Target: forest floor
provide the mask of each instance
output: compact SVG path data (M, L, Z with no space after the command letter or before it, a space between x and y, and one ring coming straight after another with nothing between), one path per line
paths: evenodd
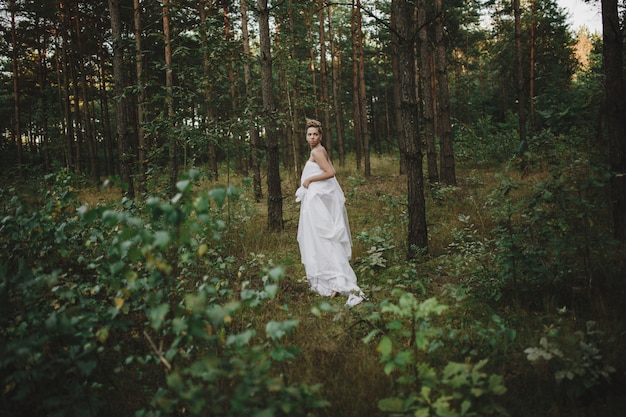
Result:
M368 300L353 308L344 307L344 298L323 298L309 291L296 239L299 211L294 195L298 179L292 176L283 179L283 207L284 231L268 232L265 202L254 202L249 185L235 175L228 175L227 182L240 188L240 197L226 208L228 228L224 236L229 254L244 265L284 265L285 271L277 298L267 305L257 322L297 318L299 325L288 341L301 351L294 362L279 365L281 374L288 382L303 381L322 384L322 395L332 404L319 415L348 417L389 415L378 410L379 400L397 394L402 388L395 377L384 372L376 342L364 343L364 338L378 325L371 317L385 301L393 299L392 290L402 289L423 300L433 297L450 306L449 311L436 321L441 331L459 338L443 348L438 360L471 363L489 359L488 372L502 375L508 392L497 401L513 416L626 416L626 365L623 359L626 352L624 307L585 293L556 294L545 291L526 297L504 296L498 299L472 294L469 275L460 264L466 260L458 236L485 238L495 225L488 212L492 192L499 186L498 169L457 166L458 186L426 189L429 250L413 263L406 260L406 177L398 173L398 161L391 157L372 157L372 175L366 179L357 169L337 167L337 176L345 194L353 241L352 264ZM525 349L538 346L542 337L552 329L561 333L580 331L590 320L607 335L596 358L573 358L568 363L577 365L586 360L611 364L616 369L608 380L593 374L593 369L583 369L580 381L557 383L553 364L535 366L528 361ZM115 196L86 192L81 198L94 204ZM200 182L198 188L210 188L225 183L221 180ZM525 177L526 182L540 181L547 173L539 173ZM580 387L591 381L593 386L580 392Z

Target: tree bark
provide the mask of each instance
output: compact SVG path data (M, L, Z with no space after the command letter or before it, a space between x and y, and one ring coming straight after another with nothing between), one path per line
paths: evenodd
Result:
M170 192L176 193L176 183L178 179L178 150L176 137L173 133L172 129L174 121L173 82L172 59L172 51L170 35L170 24L169 20L170 6L170 0L162 0L162 12L164 39L165 70L166 98L165 97L168 119L168 124L170 128L167 133L168 155L169 184Z
M392 30L391 33L392 59L392 70L394 98L394 110L396 127L397 143L399 151L399 157L400 161L399 168L399 174L406 174L406 148L404 132L402 124L402 98L401 83L397 81L400 80L399 51L399 42L397 32L397 30ZM391 19L392 25L396 24L397 18L395 15L397 7L392 7L391 12ZM392 29L396 27L394 25Z
M534 85L535 81L535 32L536 28L535 5L535 0L531 0L531 14L530 37L530 52L529 75L529 111L531 135L533 134L535 123L535 112L534 99L535 89Z
M271 46L270 41L269 18L270 13L268 0L257 0L259 19L260 51L263 106L266 128L267 164L268 204L268 227L270 231L281 231L283 228L281 183L279 165L279 148L276 134L275 121L276 113L274 101Z
M23 176L23 146L20 119L21 115L20 108L20 99L19 76L18 58L16 24L16 7L15 0L10 0L11 18L11 34L13 83L14 105L14 120L13 135L17 148L17 165L19 178Z
M250 164L252 172L255 201L260 202L263 196L262 190L260 164L259 162L260 142L259 133L256 125L254 112L250 109L249 118L249 131L251 146ZM241 1L240 6L242 21L242 36L244 59L244 79L247 103L250 105L253 99L252 88L251 73L249 60L251 55L249 34L248 27L248 18L247 5L246 1ZM251 109L255 106L247 106Z
M65 166L70 172L74 171L73 145L74 147L73 126L71 116L69 97L69 89L68 85L69 81L67 75L67 66L66 41L65 37L66 31L62 31L61 46L59 46L58 37L58 31L55 35L55 46L57 50L62 50L61 54L57 53L55 55L56 70L57 74L58 91L61 107L64 113L63 123L64 143ZM60 9L61 19L63 20L65 15L63 9ZM62 55L63 61L59 56Z
M331 52L332 83L333 107L335 119L336 146L339 157L339 164L341 167L345 166L345 154L343 122L342 114L343 112L340 94L341 88L341 70L341 59L340 50L336 46L333 30L332 21L332 6L328 5L328 26L329 40Z
M605 76L605 99L607 124L609 161L612 174L611 179L611 188L614 237L622 241L626 240L626 110L623 67L623 39L619 19L617 0L602 0L603 44L603 61Z
M428 36L426 0L419 0L418 7L417 23L419 39L419 48L420 76L422 88L424 131L427 148L426 156L429 182L433 184L439 182L438 160L437 156L435 132L434 101L434 87L432 69L432 45Z
M327 132L330 132L330 123L331 119L330 112L330 106L328 82L327 64L326 55L327 51L326 46L325 17L324 8L324 0L318 0L318 12L319 28L320 50L320 101L323 108L323 115L324 125ZM332 135L329 134L324 136L324 145L332 160L333 146Z
M526 113L524 88L525 84L525 80L523 68L522 46L521 39L522 34L521 23L521 17L520 0L513 0L515 28L515 47L517 79L518 118L519 124L518 128L520 143L520 151L518 156L523 160L526 151L528 147L527 143L526 124Z
M428 250L428 240L424 192L423 165L423 157L418 118L418 105L416 96L415 69L415 25L413 9L413 3L406 0L392 0L392 5L394 20L392 27L397 33L397 49L400 78L393 81L400 84L400 86L402 126L405 139L402 143L407 161L407 189L408 211L407 258L412 259Z
M135 64L136 86L138 92L137 101L137 126L136 126L138 146L137 147L137 188L140 195L142 195L147 191L146 176L147 150L144 128L143 126L144 122L145 91L143 71L142 34L142 17L140 0L134 0L134 22L135 44Z
M107 88L107 81L106 72L104 64L105 59L103 43L99 42L98 48L99 54L99 78L100 110L104 142L105 170L104 175L114 175L116 163L113 148L113 142L112 138L110 117L109 110L109 104Z
M368 123L367 100L366 91L364 62L365 62L363 43L362 18L361 9L361 0L356 0L357 6L357 23L356 27L358 35L358 40L357 44L358 50L358 69L359 87L358 89L359 97L361 133L362 139L362 150L364 161L364 176L368 178L371 174L370 151L370 139Z
M124 75L123 46L121 37L122 33L122 29L119 5L119 0L108 0L110 14L113 43L113 63L116 121L116 132L118 147L120 171L120 177L125 189L124 194L129 198L134 198L134 188L132 176L131 160L128 154L128 143L129 137L126 120L126 111L127 107L124 95L125 78Z
M356 159L356 165L358 170L360 170L363 156L363 144L362 119L361 115L362 109L360 102L360 84L359 61L359 46L360 40L359 36L360 32L358 25L360 12L357 6L356 0L352 0L351 29L352 55L352 88L354 135Z
M80 101L77 96L77 103L81 111L83 118L83 124L85 135L85 140L87 147L89 162L89 173L97 185L100 180L100 170L97 152L97 146L92 121L92 117L90 104L91 100L88 91L88 87L85 60L86 55L84 49L81 19L79 12L79 7L78 0L76 0L75 5L76 15L74 20L76 37L76 44L78 52L77 56L78 74L80 81L80 91L82 99L82 108L80 108Z
M442 182L447 185L456 185L455 158L454 159L453 138L451 120L450 98L448 81L447 58L447 52L443 38L444 20L444 13L442 0L436 0L436 10L437 18L436 23L437 79L438 87L437 92L439 108L438 114L439 118L440 150L441 155L440 172L440 177Z
M208 132L210 121L214 118L211 104L213 93L211 83L206 83L204 88L205 108L205 114L203 118L205 124L205 128ZM218 180L219 176L218 166L217 149L216 143L213 138L209 138L208 142L209 160L209 166L213 176L212 180ZM201 41L203 48L202 56L203 64L203 74L205 79L209 79L209 56L207 51L209 47L206 34L206 30L201 30ZM199 4L199 12L201 25L205 25L207 14L208 2L205 0Z
M288 138L293 149L293 154L294 162L293 167L294 173L293 177L295 185L298 186L299 179L298 175L302 170L302 151L303 145L297 133L299 130L301 113L297 104L300 102L301 90L300 84L297 80L293 80L290 87L286 90L288 103L290 122L290 126ZM298 58L296 46L296 24L294 12L294 5L293 0L289 0L289 20L290 44L290 56L293 61L297 62ZM289 84L289 80L286 80L287 84Z

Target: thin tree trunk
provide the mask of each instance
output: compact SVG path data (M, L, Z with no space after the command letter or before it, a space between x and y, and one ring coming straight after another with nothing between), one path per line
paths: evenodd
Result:
M126 111L127 107L124 95L125 78L124 75L124 63L123 58L124 54L122 40L122 30L119 5L120 0L108 0L110 13L113 42L113 67L115 99L116 121L116 134L117 138L120 170L120 176L121 180L127 188L124 193L128 198L134 198L134 188L132 176L131 161L128 154L128 143L129 137L126 120Z
M402 123L405 139L402 143L407 160L407 189L408 211L407 258L414 259L421 253L428 252L428 237L425 211L424 185L422 161L423 157L418 122L418 105L416 96L415 73L415 23L413 19L413 3L406 0L392 0L392 5L394 20L392 27L396 28L398 44L397 50L400 73L400 78L393 81L400 84L401 108Z
M365 59L364 55L363 40L361 5L361 0L356 0L357 4L357 21L358 41L357 45L358 49L358 53L359 97L361 133L362 137L362 151L364 159L364 176L368 178L371 174L370 151L370 138L368 124L367 99L366 94L365 74L364 65Z
M48 84L47 82L48 76L48 69L46 60L47 52L46 46L49 42L47 32L38 48L39 74L39 93L40 95L39 100L42 111L41 119L42 127L42 135L41 139L42 147L41 152L42 150L45 171L49 172L51 168L50 141L48 130L48 101L46 92ZM37 19L37 26L39 26L39 22ZM44 27L46 22L44 18Z
M324 0L318 0L318 6L320 49L320 74L321 94L320 99L323 107L324 125L327 131L330 132L330 124L331 122L330 107L327 65L326 54L327 54L326 45L325 20L324 5ZM324 144L332 160L333 146L332 135L326 135L324 138Z
M626 240L626 110L623 65L623 36L620 28L617 4L617 0L602 0L603 42L603 61L605 76L605 95L610 168L612 172L611 181L613 224L614 236L621 241Z
M363 139L362 124L360 98L359 55L359 49L358 45L360 41L359 35L357 13L359 13L356 2L358 0L353 0L352 3L351 29L352 51L352 87L354 135L357 171L361 169L361 165L363 153L363 146L362 137Z
M310 60L310 64L312 92L312 102L317 103L318 96L317 89L317 80L315 66L315 52L312 46L309 48ZM313 33L312 24L310 20L308 20L308 35L309 45L313 45ZM315 119L319 119L318 106L315 106L313 110Z
M287 96L289 112L288 112L290 119L289 140L293 150L294 163L293 167L294 173L293 177L296 187L299 180L298 175L302 170L302 143L297 132L301 131L298 127L302 125L299 122L301 113L297 104L300 100L301 90L301 85L298 80L294 80L291 86L287 91ZM296 25L294 13L294 7L293 0L289 0L289 17L290 45L290 56L293 61L297 62L298 58L296 46Z
M134 0L134 22L135 44L135 63L136 87L138 92L137 99L137 124L136 128L138 144L137 149L137 189L140 195L145 194L147 190L146 177L147 149L144 130L145 98L145 89L143 77L142 29L142 17L140 0Z
M344 141L343 120L342 115L343 111L340 94L341 88L341 76L340 78L341 60L340 51L336 46L335 39L332 27L332 6L328 5L328 29L331 52L332 83L334 116L335 116L336 140L336 146L339 157L339 164L341 167L345 166L345 150Z
M67 57L65 52L66 48L66 44L64 35L61 41L63 46L59 47L58 37L58 33L55 33L55 48L57 52L55 55L55 60L57 76L58 92L59 97L64 114L62 121L63 125L65 163L66 167L70 172L74 171L73 146L73 133L70 108L69 99L67 74L65 62ZM61 15L63 20L64 13L61 10ZM63 63L60 58L61 54L63 57ZM62 53L57 53L60 49Z
M83 41L82 27L78 5L78 0L75 0L74 5L75 16L74 21L74 30L76 34L76 45L78 52L76 61L78 65L78 73L76 78L80 78L80 96L76 95L77 114L82 114L82 125L85 131L85 142L87 146L87 153L89 160L89 174L97 185L100 181L100 166L98 162L98 152L96 146L96 139L93 131L91 122L92 118L90 110L90 106L91 100L89 96L87 85L87 77L85 65L85 57L87 56L84 50ZM80 108L80 99L77 97L82 97L83 104Z
M17 164L19 177L23 177L23 146L20 121L20 99L19 76L18 58L16 24L16 5L15 0L10 0L11 20L11 35L12 57L13 84L14 104L14 122L13 135L17 148Z
M279 148L275 129L275 123L276 111L274 102L271 45L270 43L269 14L268 0L258 0L257 5L259 17L260 53L262 90L264 115L267 124L266 129L267 161L268 207L268 226L270 231L278 231L283 230L281 181L279 167Z
M169 20L170 6L170 0L162 0L162 12L164 39L165 46L164 50L165 60L166 104L168 119L168 123L170 127L167 133L168 153L169 185L171 193L176 193L176 183L178 179L178 151L176 138L172 131L174 120L173 83L172 60L172 51L170 35L170 24Z
M217 149L216 143L213 138L209 138L208 144L209 156L209 166L213 176L213 180L218 180L219 176L218 166ZM206 116L205 128L208 132L209 124L213 119L213 108L211 104L213 93L211 84L207 83L204 92L206 111L205 118ZM203 59L203 74L205 79L209 79L209 62L208 49L209 47L205 29L201 34L201 40L203 47L203 51L202 55ZM207 13L208 2L205 0L199 4L199 10L201 25L205 25Z
M533 133L535 125L535 117L534 94L535 72L535 42L536 44L535 35L536 26L535 5L535 0L531 0L531 14L530 37L530 54L529 77L529 110L531 134Z
M262 198L261 172L259 160L260 144L259 132L256 126L254 113L250 109L249 118L249 132L251 143L251 149L250 162L253 178L253 186L255 199L258 203ZM246 98L249 108L255 107L250 105L253 99L250 64L250 42L248 28L248 24L247 1L241 1L240 4L242 20L242 35L244 58L244 79L246 94Z
M446 48L443 37L445 15L443 9L442 0L436 0L437 17L436 24L437 66L437 77L438 87L437 92L439 108L438 112L441 160L440 169L440 177L442 182L447 185L456 185L456 175L451 118L450 99L448 80Z
M423 116L425 141L427 149L426 155L427 159L428 178L431 184L439 183L439 175L435 133L434 98L434 89L432 65L433 49L428 34L426 0L419 0L418 5L418 10L417 21L419 40L419 46L420 76L422 88Z
M521 23L521 17L520 0L513 0L515 27L515 45L517 80L518 115L519 124L520 152L519 157L523 160L527 149L526 120L525 96L524 91L525 80L523 68L522 46L521 39L522 34Z
M402 95L401 84L399 81L401 78L401 73L399 65L399 39L397 34L397 30L392 30L391 33L392 55L392 68L394 99L394 109L396 128L397 141L399 152L399 157L400 161L399 168L399 174L406 174L406 146L403 126L402 121ZM398 12L397 7L392 7L391 16L392 25L395 27L398 18L394 14Z
M104 175L111 175L115 173L115 168L116 164L113 149L113 143L111 129L111 124L109 110L109 105L107 87L106 74L105 69L103 64L104 60L104 50L102 42L99 42L98 48L99 54L99 77L100 109L104 142L105 171Z

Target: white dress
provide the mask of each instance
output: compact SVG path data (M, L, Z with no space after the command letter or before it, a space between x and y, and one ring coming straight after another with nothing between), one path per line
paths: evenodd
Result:
M334 292L348 297L346 304L352 306L360 303L364 296L357 284L357 278L349 262L351 255L351 238L343 191L335 177L326 180L311 182L308 189L301 186L305 179L323 172L318 163L308 160L303 170L301 180L301 185L296 192L296 201L301 203L297 239L300 247L301 257L311 289L323 296L331 296Z

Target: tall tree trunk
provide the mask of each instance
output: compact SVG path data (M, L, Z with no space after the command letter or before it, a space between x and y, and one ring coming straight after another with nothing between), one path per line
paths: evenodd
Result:
M309 49L310 59L311 83L312 87L312 95L311 99L313 103L318 103L317 81L315 65L315 52L313 46L313 32L312 23L309 18L307 22L308 28L308 37L309 45L312 45ZM319 119L319 110L317 105L315 105L313 110L315 119Z
M395 19L392 25L397 33L398 44L397 49L400 78L393 81L400 84L401 107L402 125L405 139L402 143L407 161L407 189L408 211L407 258L412 259L417 257L420 252L427 252L428 246L428 239L424 192L423 165L423 156L418 121L418 105L416 96L415 71L415 44L414 39L415 27L413 3L407 0L392 0L393 15Z
M399 150L399 157L400 161L399 168L399 174L406 174L406 148L404 132L402 121L402 95L401 84L399 81L401 78L401 71L399 65L399 40L396 30L392 30L391 33L392 57L392 70L394 98L394 109L396 128L397 142ZM392 7L391 12L391 19L394 29L398 18L396 15L398 7Z
M356 161L357 169L361 170L361 165L363 153L363 144L362 120L361 113L362 109L360 103L360 88L359 65L359 45L360 40L359 35L357 14L361 15L356 3L356 0L352 0L351 30L352 52L352 88L353 110L354 138L355 143Z
M162 0L162 12L164 39L165 47L164 49L165 61L166 103L169 129L167 133L168 155L169 186L172 193L176 193L176 183L178 179L178 151L176 137L173 133L174 113L173 90L172 53L170 34L170 24L169 20L170 6L170 0Z
M361 133L362 137L362 149L364 160L364 176L368 178L371 174L370 153L370 138L368 124L367 99L366 94L365 74L364 65L365 59L364 55L362 23L361 4L361 0L356 0L357 6L356 10L358 15L356 15L357 21L356 27L358 34L358 41L357 45L358 49L358 69L359 87L358 89L359 97Z
M51 168L50 141L48 130L48 101L46 92L48 84L48 70L46 58L47 54L47 46L49 42L47 31L45 35L42 38L38 48L39 92L39 100L42 111L41 119L42 127L41 141L44 166L45 171L49 172ZM37 20L37 25L39 28L39 20ZM44 19L44 27L46 23Z
M249 117L249 133L251 144L251 149L250 162L253 178L253 185L255 200L259 203L263 196L262 189L260 164L259 160L260 144L259 132L256 126L254 110L250 110ZM255 106L251 106L253 98L250 64L250 43L248 27L248 22L247 1L241 1L240 5L242 20L242 35L244 58L244 79L246 95L247 107L251 109Z
M298 175L302 170L302 152L303 144L298 133L302 130L298 127L303 124L300 120L301 114L298 103L300 102L301 89L301 85L296 78L286 92L287 96L290 122L290 126L288 138L293 150L294 163L293 166L294 173L293 177L296 187L299 180ZM296 23L294 13L294 7L293 0L289 0L288 17L289 21L290 43L290 56L293 62L298 62L298 58L296 46Z
M108 0L110 14L113 43L113 66L115 101L116 125L116 133L118 146L120 178L127 188L124 193L129 198L134 198L134 187L132 175L131 160L128 154L128 147L129 135L126 120L126 111L127 107L124 95L124 89L125 83L124 70L122 34L122 29L119 5L120 0Z
M102 42L99 42L98 48L99 54L99 77L100 109L102 125L104 144L105 170L104 175L113 175L115 172L115 158L113 150L113 143L111 131L111 126L109 110L109 103L108 99L106 71L104 65L104 48Z
M603 44L603 61L605 76L605 95L610 168L612 172L611 183L613 222L614 236L622 241L626 240L626 110L623 67L623 40L618 13L617 0L602 0Z
M432 72L432 44L429 39L428 32L426 0L419 0L418 5L418 10L417 21L419 41L419 48L420 76L422 88L423 116L425 140L427 147L426 157L427 161L428 177L429 181L433 184L439 182L438 160L437 156L435 132L434 99L434 90L435 86L433 82Z
M269 11L268 0L258 0L257 5L259 17L260 50L262 91L264 116L266 123L267 169L268 201L268 226L270 231L280 231L283 227L281 181L279 167L279 148L276 134L275 121L276 113L274 101L271 46L270 41L269 18Z
M14 112L14 120L13 135L17 148L17 164L19 177L23 177L23 146L20 121L20 99L19 76L17 41L16 24L16 5L15 0L10 0L11 20L12 67L13 75Z
M61 107L64 113L64 118L62 118L64 139L64 146L65 166L70 172L74 172L73 145L73 133L70 108L68 86L68 82L66 67L66 51L65 31L62 31L64 34L61 41L63 46L59 47L58 36L58 31L55 35L55 47L56 51L61 50L61 53L55 53L55 61L57 77L58 91ZM60 9L62 17L64 12ZM60 55L64 56L62 62Z
M134 0L134 23L135 45L135 64L136 86L138 92L137 99L137 124L136 128L138 145L137 148L137 189L140 195L145 194L147 190L146 177L147 148L146 144L144 127L145 101L145 91L143 71L142 34L142 17L140 0Z
M91 100L88 91L88 87L85 60L86 55L84 51L82 27L82 20L80 16L78 0L75 1L76 17L74 20L78 54L77 58L78 72L80 80L80 90L83 104L82 105L81 113L83 117L83 123L85 134L85 140L87 147L89 162L89 173L97 185L100 180L100 170L97 152L97 146L92 122L93 118L91 112L91 108L90 104ZM78 96L77 101L79 104Z
M327 52L326 47L325 17L324 8L324 0L318 0L318 7L320 50L320 77L321 93L320 100L323 107L323 115L324 125L327 132L330 132L330 123L331 119L330 112L330 106L328 82L327 63L326 56ZM328 135L324 137L325 146L332 159L333 147L332 135Z
M447 52L443 37L445 17L442 2L442 0L436 0L436 12L437 16L436 25L437 65L437 79L438 87L437 92L439 108L438 114L439 118L440 153L441 153L440 173L441 181L447 185L456 185L456 175L451 118L450 99L448 80L447 61Z
M218 180L219 176L218 166L217 149L216 143L213 138L209 138L208 144L209 156L209 166L213 175L213 180ZM209 125L213 119L213 108L211 104L213 93L211 84L206 82L204 93L206 110L205 119L206 119L205 128L208 132ZM203 62L203 74L205 79L208 79L210 70L208 50L209 46L206 34L206 29L203 29L201 33L201 38L203 53L202 52ZM199 4L199 10L201 25L204 26L206 21L209 3L205 0Z
M242 135L233 135L233 142L226 146L234 148L235 168L238 173L247 176L248 168L248 164L244 157L244 145ZM235 73L233 65L233 56L231 52L227 51L224 57L227 61L228 80L231 109L231 116L235 115L237 111L237 99L235 77ZM222 0L222 10L224 29L224 36L227 44L231 43L231 23L228 14L228 9L230 1L226 0Z
M328 5L328 29L331 54L333 105L335 119L336 137L336 146L339 157L339 164L341 167L345 166L345 151L344 140L343 121L342 114L343 112L340 93L341 89L341 79L340 75L341 63L341 59L340 50L336 46L332 23L332 6Z
M531 135L533 134L535 126L535 118L534 93L535 85L534 87L535 79L535 42L536 44L535 35L536 27L535 4L535 0L531 0L531 15L530 38L530 54L529 77L529 111Z
M520 0L513 0L515 28L515 50L516 60L517 82L518 113L519 127L520 148L519 156L522 161L525 159L525 153L528 147L527 143L526 124L526 113L524 88L525 82L523 67L522 45L521 38L522 34ZM521 168L525 169L524 163Z

